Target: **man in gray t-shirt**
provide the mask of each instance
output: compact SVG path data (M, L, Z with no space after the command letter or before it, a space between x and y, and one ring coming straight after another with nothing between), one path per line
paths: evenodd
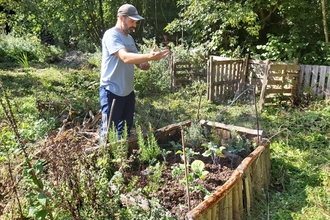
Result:
M139 15L135 7L130 4L123 4L118 10L116 25L105 32L102 41L102 57L100 83L100 102L102 115L102 119L100 133L100 145L106 144L107 136L109 125L114 125L118 133L118 140L122 134L125 123L127 124L128 135L133 123L135 101L134 86L134 65L142 70L148 70L150 67L148 61L155 60L159 60L168 55L169 50L157 51L155 47L149 54L139 54L134 41L130 33L134 31L136 27L137 21L145 19ZM110 112L112 112L111 117Z

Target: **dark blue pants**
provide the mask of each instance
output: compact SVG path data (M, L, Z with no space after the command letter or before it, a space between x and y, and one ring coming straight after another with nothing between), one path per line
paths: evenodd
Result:
M118 141L123 133L125 122L126 124L128 135L133 125L134 112L135 108L135 95L133 90L129 95L124 97L118 96L114 94L102 87L100 89L100 104L102 115L101 125L100 132L100 145L104 144L105 137L108 135L108 129L110 128L108 124L109 122L110 113L113 100L115 99L114 108L112 111L110 126L114 125L118 135Z

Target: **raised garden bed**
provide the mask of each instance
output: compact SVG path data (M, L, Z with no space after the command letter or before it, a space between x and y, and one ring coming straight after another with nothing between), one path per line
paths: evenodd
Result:
M190 220L195 219L225 219L229 220L234 219L240 219L245 215L249 215L252 205L253 195L264 193L268 188L269 183L270 159L269 142L262 138L262 131L236 126L202 120L200 123L201 127L206 128L213 136L213 141L218 140L220 144L228 144L234 138L233 134L237 135L245 141L251 144L251 148L229 153L225 150L226 156L218 158L216 162L210 157L201 156L206 147L195 147L194 151L200 153L194 155L193 160L201 160L205 166L203 170L209 173L203 178L197 178L192 182L188 183L190 190L186 187L184 173L173 178L173 169L184 163L182 155L175 154L173 151L166 156L166 166L163 170L157 193L151 195L159 198L161 205L171 212L173 218ZM159 145L164 147L168 146L168 142L178 143L184 139L183 131L191 125L190 120L176 124L170 125L155 131L154 134ZM132 173L126 173L127 176L139 176L139 187L143 188L148 185L148 175L145 174L145 167L141 166ZM128 141L131 149L137 149L137 139L134 138ZM192 146L187 143L186 149ZM207 192L211 193L207 197ZM184 146L186 142L182 142Z

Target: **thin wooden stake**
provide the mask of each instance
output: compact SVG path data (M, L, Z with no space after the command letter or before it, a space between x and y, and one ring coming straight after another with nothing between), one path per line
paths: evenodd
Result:
M183 130L181 130L182 143L183 153L184 158L183 156L185 171L186 187L186 188L188 207L189 212L191 209L191 203L190 198L189 187L188 170L188 166L186 160L186 154L184 142L184 137Z
M104 142L104 148L106 147L108 139L108 137L109 133L108 135L109 130L112 117L113 111L115 105L116 99L113 99L110 111L109 118L107 123L107 127L106 134Z

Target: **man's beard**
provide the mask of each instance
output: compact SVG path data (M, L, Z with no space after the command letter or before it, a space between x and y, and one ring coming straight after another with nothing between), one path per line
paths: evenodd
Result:
M129 33L135 32L135 28L133 27L129 28L123 21L122 26L122 30L127 34L131 34Z

